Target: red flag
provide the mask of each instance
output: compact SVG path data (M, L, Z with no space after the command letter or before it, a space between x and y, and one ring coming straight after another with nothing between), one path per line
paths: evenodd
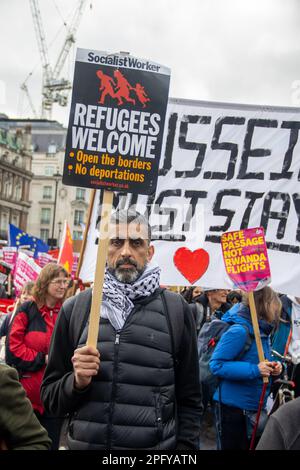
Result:
M56 261L57 259L59 254L59 250L57 247L56 249L50 250L49 249L48 254L52 256Z
M64 230L63 232L61 245L58 257L57 263L63 266L69 274L71 273L74 259L73 256L73 247L71 235L69 227L67 221L65 221Z

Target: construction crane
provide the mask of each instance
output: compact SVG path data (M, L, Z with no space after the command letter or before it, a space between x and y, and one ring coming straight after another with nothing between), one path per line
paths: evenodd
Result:
M53 103L57 103L62 106L67 106L68 92L71 88L71 84L69 80L59 77L71 48L75 41L75 35L79 25L87 0L80 0L69 27L67 33L63 46L59 54L54 68L52 68L49 60L47 46L39 7L38 0L29 0L39 49L43 69L42 100L42 106L41 117L51 119ZM34 109L28 90L27 86L25 81L21 86L29 99L29 103L33 111Z
M20 86L20 87L22 91L26 94L29 104L33 114L34 118L37 118L37 113L32 100L27 86L26 81Z

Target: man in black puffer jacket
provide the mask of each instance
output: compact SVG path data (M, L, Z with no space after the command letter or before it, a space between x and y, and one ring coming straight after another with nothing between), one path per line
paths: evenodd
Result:
M48 363L42 387L42 396L46 409L55 414L70 414L67 442L70 449L79 450L162 449L168 450L183 449L198 449L201 405L195 324L187 304L179 295L169 292L163 292L159 286L160 268L148 264L154 253L151 241L151 231L146 219L137 212L131 210L116 212L112 218L106 270L103 288L100 329L97 348L85 346L87 338L87 324L83 327L77 342L72 333L72 315L75 311L76 297L86 296L86 311L91 293L84 292L70 299L63 305L52 339ZM171 302L173 307L168 312Z

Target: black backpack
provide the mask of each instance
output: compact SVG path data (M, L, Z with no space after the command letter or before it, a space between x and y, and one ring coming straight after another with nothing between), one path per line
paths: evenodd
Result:
M178 365L178 357L184 326L184 313L185 301L181 296L162 288L159 293L161 297L164 309L171 334L171 339L174 363L175 367ZM71 343L76 347L77 347L80 338L88 319L90 311L92 299L92 289L88 289L77 295L76 294L70 322L69 335Z
M209 365L212 355L219 341L224 333L233 325L214 317L210 322L204 324L198 336L198 345L199 367L200 384L208 390L211 397L218 386L218 377L213 374ZM250 349L254 336L250 334L247 325L241 324L247 333L247 338L243 349L235 359L238 360Z

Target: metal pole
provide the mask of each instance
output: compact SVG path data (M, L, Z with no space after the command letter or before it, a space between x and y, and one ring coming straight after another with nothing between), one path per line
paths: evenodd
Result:
M55 191L54 208L53 218L52 227L51 245L51 249L55 248L54 247L54 241L53 243L54 237L54 232L55 222L56 210L57 196L58 182L58 177L56 177L55 184L56 182Z
M61 233L61 229L62 223L60 220L58 223L59 231L58 235L58 239L57 243L58 247L60 247Z

